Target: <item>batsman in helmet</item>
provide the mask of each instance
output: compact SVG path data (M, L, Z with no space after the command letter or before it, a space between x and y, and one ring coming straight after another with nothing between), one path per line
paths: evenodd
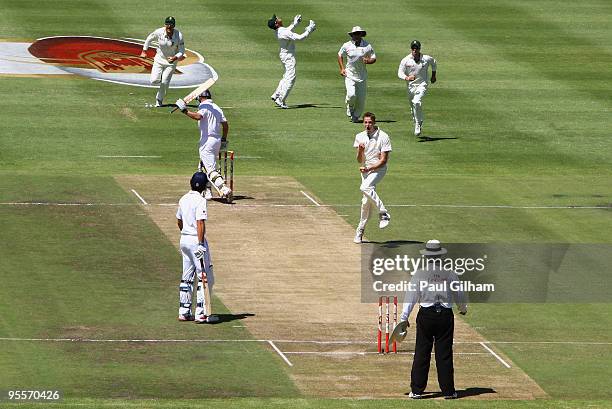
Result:
M206 90L198 97L199 101L198 111L194 112L188 110L185 102L181 99L176 101L176 105L184 114L193 119L198 121L200 132L199 148L200 164L199 169L206 172L208 179L220 196L224 198L226 202L231 203L233 199L233 192L226 184L222 176L218 170L216 161L219 154L220 150L227 150L227 138L229 130L228 122L221 108L212 101L212 96L210 91ZM205 194L206 199L211 199L212 195L208 187Z

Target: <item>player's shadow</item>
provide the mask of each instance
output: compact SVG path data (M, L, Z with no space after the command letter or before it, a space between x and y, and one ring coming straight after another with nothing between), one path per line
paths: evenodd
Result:
M242 195L236 195L232 197L234 202L238 201L247 200L254 200L255 198L250 196ZM210 200L217 202L226 204L226 203L225 199L219 197L215 197Z
M434 142L443 140L447 140L460 139L456 137L435 137L421 136L417 137L419 138L418 142L420 143L427 142Z
M412 244L421 244L425 243L421 241L407 240L390 240L386 241L363 241L363 243L374 244L378 244L382 246L382 247L391 248L395 248L403 246L401 245Z
M328 106L328 104L318 104L306 103L304 104L291 105L289 108L294 109L310 108L329 109L339 109L343 107L339 106Z
M228 314L214 314L214 312L213 311L213 315L217 317L219 321L216 321L209 323L214 325L227 322L246 319L246 318L255 316L255 314L251 313Z
M490 388L474 387L470 387L472 388L468 388L461 390L456 390L457 394L457 398L462 398L481 395L486 394L495 394L497 393L494 389ZM426 399L441 398L444 396L441 392L429 392L425 391L422 396L422 399ZM405 395L409 395L409 392L406 392Z

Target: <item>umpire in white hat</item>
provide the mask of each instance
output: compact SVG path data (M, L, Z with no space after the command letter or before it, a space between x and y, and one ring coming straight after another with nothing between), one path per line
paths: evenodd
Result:
M460 281L457 275L453 270L443 268L443 256L448 253L438 240L431 240L426 243L426 248L419 252L425 256L425 267L417 271L411 280L412 286L407 292L402 314L401 321L407 321L410 314L415 305L419 303L419 309L416 320L416 340L415 353L411 373L411 391L409 396L414 399L421 398L427 385L432 349L435 345L435 358L439 385L445 399L457 399L454 383L453 350L454 322L452 304L454 300L462 316L467 313L467 306L463 292L451 290L451 283Z

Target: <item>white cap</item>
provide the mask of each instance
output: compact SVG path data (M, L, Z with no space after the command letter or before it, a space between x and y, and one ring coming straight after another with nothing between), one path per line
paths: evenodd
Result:
M362 32L364 37L366 36L366 31L362 28L359 26L354 26L351 31L346 34L350 34L348 35L359 32Z

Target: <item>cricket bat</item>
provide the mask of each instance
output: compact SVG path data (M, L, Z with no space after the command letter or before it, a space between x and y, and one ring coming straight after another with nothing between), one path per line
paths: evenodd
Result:
M200 259L202 270L201 276L202 284L201 288L202 292L202 297L204 298L205 304L206 315L210 318L212 314L210 294L210 290L207 279L206 272L204 268L204 263L203 259Z
M195 89L185 96L183 99L185 102L187 104L193 100L214 85L218 79L218 75L214 69L210 65L204 64L209 72L210 78L209 78ZM171 112L175 112L179 107L175 107Z

